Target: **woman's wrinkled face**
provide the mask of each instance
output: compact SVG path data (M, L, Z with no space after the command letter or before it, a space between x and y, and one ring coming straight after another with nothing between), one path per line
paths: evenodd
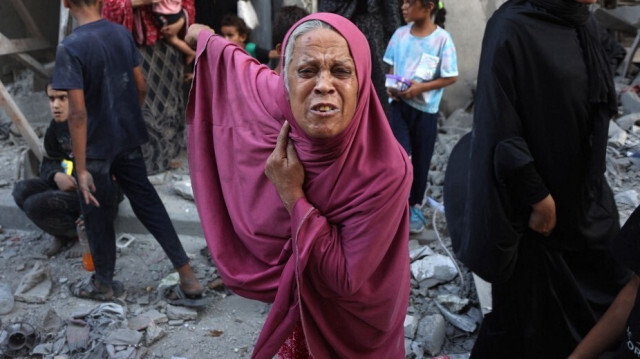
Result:
M295 120L305 133L312 138L328 138L340 134L350 123L354 115L357 103L358 93L358 85L355 64L345 39L335 31L327 29L316 29L301 35L295 40L293 54L287 74L289 86L289 95L290 103Z

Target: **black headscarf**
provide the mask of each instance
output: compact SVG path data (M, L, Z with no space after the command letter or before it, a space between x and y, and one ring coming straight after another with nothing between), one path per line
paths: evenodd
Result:
M613 82L613 75L609 66L606 54L599 41L587 27L587 23L590 17L590 13L587 5L578 2L574 0L527 0L532 4L545 10L572 25L576 28L579 36L579 41L583 51L585 61L589 75L589 101L595 104L601 104L606 106L609 111L609 116L617 112L617 99L615 89Z

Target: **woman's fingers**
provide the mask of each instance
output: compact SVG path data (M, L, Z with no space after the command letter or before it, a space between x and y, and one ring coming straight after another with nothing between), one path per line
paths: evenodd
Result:
M288 137L290 128L288 121L285 121L278 135L275 150L274 148L274 153L278 154L280 158L287 158L287 149L289 141Z

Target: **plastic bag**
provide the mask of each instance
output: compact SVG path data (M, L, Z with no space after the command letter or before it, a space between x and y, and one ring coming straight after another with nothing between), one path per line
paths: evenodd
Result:
M259 20L251 1L245 0L238 0L237 5L237 11L238 17L242 18L245 22L248 27L252 30L259 25Z

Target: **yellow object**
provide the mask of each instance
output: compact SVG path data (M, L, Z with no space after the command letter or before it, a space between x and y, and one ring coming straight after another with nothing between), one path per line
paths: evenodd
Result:
M65 159L63 159L61 163L62 167L63 167L66 174L70 176L72 175L73 169L73 162Z

